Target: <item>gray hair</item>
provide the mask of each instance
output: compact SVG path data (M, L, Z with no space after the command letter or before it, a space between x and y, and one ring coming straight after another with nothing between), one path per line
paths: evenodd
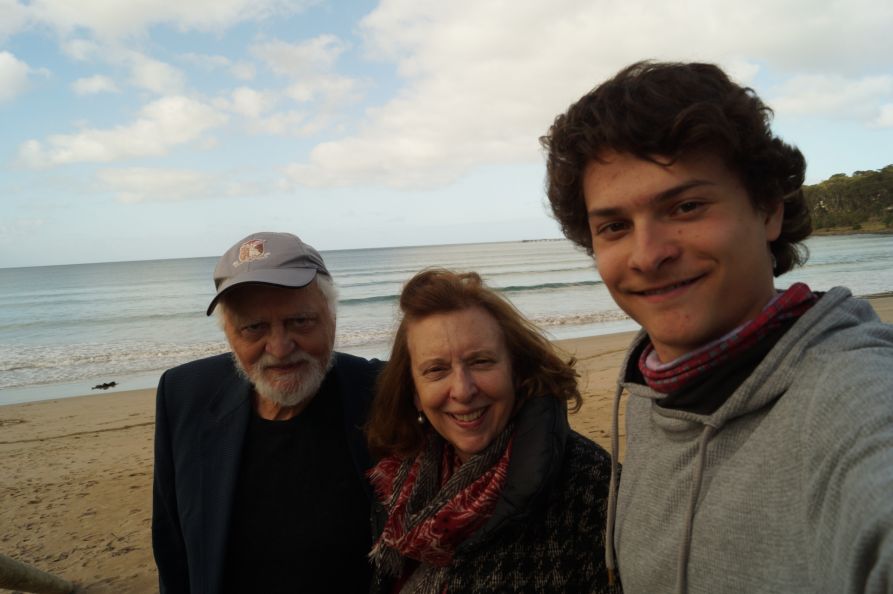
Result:
M326 275L318 274L315 278L317 286L325 299L328 311L334 323L337 319L338 290L332 278ZM214 311L220 328L225 331L227 308L225 294L218 302Z
M338 290L330 276L322 274L317 274L316 279L317 285L322 293L326 301L328 309L333 321L337 319Z

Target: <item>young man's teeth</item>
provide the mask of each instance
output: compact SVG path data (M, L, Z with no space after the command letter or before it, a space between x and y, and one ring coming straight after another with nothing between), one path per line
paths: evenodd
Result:
M467 414L454 414L453 416L460 421L467 422L475 420L480 417L484 413L484 409L482 408Z
M686 285L690 283L690 281L684 281L659 289L647 291L644 292L645 295L655 295L665 293L673 290L679 287Z

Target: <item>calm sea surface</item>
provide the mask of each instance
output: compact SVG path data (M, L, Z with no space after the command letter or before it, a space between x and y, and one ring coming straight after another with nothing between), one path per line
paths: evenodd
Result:
M217 257L203 258L0 269L0 405L89 393L94 384L117 381L116 390L153 387L164 369L187 361L228 350L215 318L203 315L213 291L211 276ZM637 325L616 308L590 260L567 241L542 241L331 251L322 254L339 288L338 333L336 349L366 356L386 357L396 314L396 300L403 282L418 270L431 265L479 272L490 285L503 291L522 312L557 339L637 329ZM796 281L805 281L816 291L839 285L849 286L857 296L893 291L893 235L853 235L814 238L807 242L811 255L808 265L777 280L781 289Z

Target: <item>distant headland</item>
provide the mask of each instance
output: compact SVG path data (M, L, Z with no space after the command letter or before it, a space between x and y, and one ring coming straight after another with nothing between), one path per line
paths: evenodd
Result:
M819 184L804 186L804 194L812 216L814 233L820 235L863 233L893 233L893 165L889 165L879 170L857 171L850 176L842 173L833 175Z

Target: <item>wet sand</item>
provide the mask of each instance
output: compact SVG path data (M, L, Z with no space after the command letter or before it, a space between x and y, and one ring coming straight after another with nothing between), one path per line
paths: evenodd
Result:
M81 585L83 593L139 594L158 590L150 539L152 444L154 425L154 390L137 390L12 405L0 406L0 552ZM608 448L611 405L618 370L633 332L561 341L560 347L577 357L585 406L570 418L572 427ZM893 293L872 299L872 303L884 321L893 322ZM620 442L624 436L622 415Z

